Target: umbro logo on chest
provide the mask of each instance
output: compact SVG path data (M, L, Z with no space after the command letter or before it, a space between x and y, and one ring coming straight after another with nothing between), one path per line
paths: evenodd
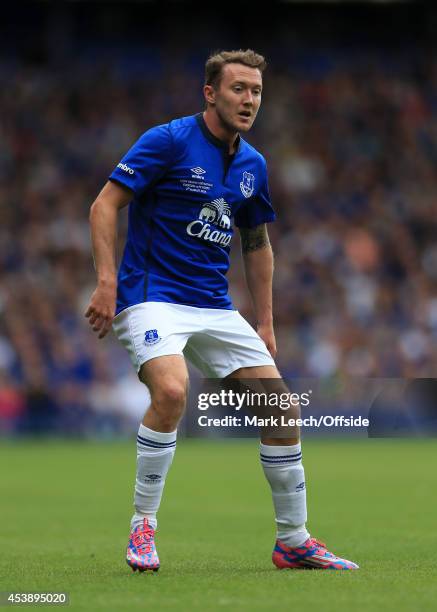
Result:
M207 171L199 165L183 171L183 176L180 180L182 187L187 191L199 194L206 195L211 189L214 185L206 178Z
M191 172L193 173L191 176L191 178L196 178L200 180L205 180L205 177L202 175L206 174L206 170L199 166L195 166L197 167L191 168Z

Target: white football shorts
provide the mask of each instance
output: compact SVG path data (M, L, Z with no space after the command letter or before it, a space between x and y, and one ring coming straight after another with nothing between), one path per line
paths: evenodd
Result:
M149 360L160 356L178 354L183 355L207 377L224 378L239 368L275 364L263 341L246 320L235 310L201 308L162 302L146 302L126 308L114 318L113 329L120 342L127 350L137 373L143 364Z

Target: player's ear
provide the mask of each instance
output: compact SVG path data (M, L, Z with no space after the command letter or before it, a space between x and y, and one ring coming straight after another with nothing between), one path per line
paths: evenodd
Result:
M211 104L215 104L215 90L213 86L211 85L205 85L203 89L205 99L207 103Z

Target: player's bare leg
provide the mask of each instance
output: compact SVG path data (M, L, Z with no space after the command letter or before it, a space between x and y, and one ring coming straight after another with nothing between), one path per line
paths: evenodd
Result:
M254 379L277 379L279 383L277 389L278 392L289 392L279 372L275 366L266 365L264 366L258 366L239 368L227 377L245 380ZM277 446L293 446L300 443L299 427L290 429L290 437L270 437L264 434L261 435L261 443L266 445ZM298 416L297 412L295 416Z
M131 523L131 533L127 551L127 563L135 570L158 570L159 560L155 547L154 536L157 525L156 514L159 508L167 473L173 460L176 444L176 431L185 407L188 384L188 373L184 358L178 354L154 358L142 365L139 375L140 379L149 389L151 396L151 404L139 428L137 443L137 464L135 494L134 500L135 510Z
M260 457L263 470L271 488L277 528L277 539L272 556L273 563L280 569L288 568L303 569L357 569L359 565L338 557L327 550L324 544L311 537L306 528L307 513L306 506L305 476L303 466L299 430L295 427L288 438L261 436L260 449ZM281 377L276 367L267 365L241 368L232 373L228 378L235 378L244 380L257 379L280 379ZM278 381L277 392L289 392L284 383ZM290 410L295 409L290 405Z
M139 378L149 389L152 402L144 417L142 424L146 427L159 432L170 432L175 430L184 412L188 387L188 372L185 360L181 355L169 355L152 359L142 365L139 374Z

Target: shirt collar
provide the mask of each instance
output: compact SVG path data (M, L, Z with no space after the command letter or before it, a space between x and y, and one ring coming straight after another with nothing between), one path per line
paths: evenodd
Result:
M214 135L209 129L205 121L202 113L197 113L196 118L197 122L203 134L207 140L219 148L224 149L227 153L229 150L229 144L221 140ZM239 152L241 144L241 139L238 133L235 143L235 153Z

